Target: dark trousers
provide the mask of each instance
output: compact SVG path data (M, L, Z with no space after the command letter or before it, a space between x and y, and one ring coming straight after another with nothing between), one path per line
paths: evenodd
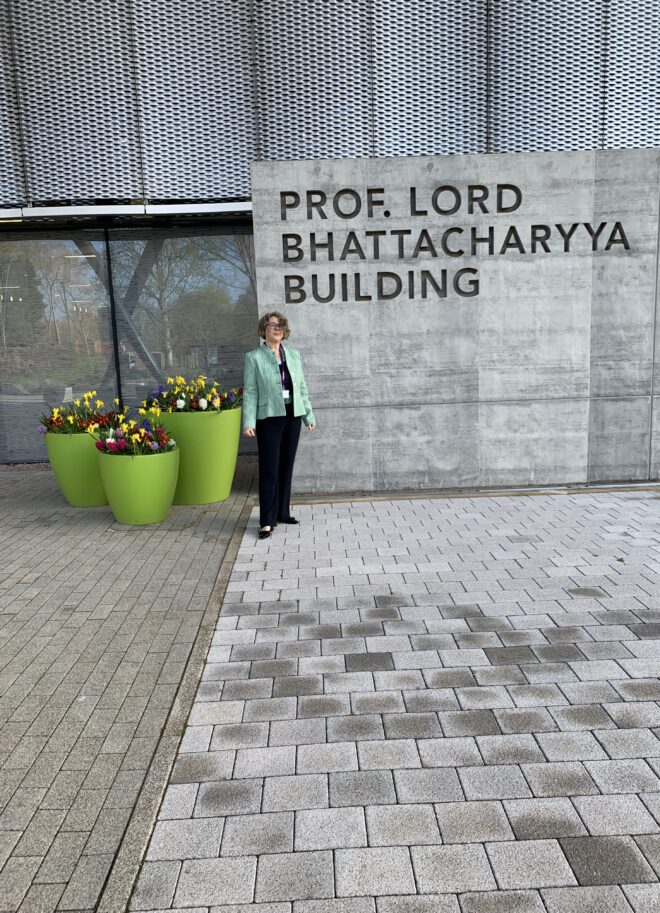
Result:
M259 482L260 526L272 526L279 520L287 519L290 515L290 499L294 461L301 431L301 417L293 417L293 405L287 405L287 415L257 420L256 427L259 461Z

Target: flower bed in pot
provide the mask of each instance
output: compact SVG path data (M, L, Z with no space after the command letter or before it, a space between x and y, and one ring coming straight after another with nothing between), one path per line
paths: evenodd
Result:
M141 412L151 414L176 440L180 457L179 476L174 498L174 504L197 505L222 501L229 497L235 471L240 437L242 388L237 388L227 392L221 391L217 382L210 382L202 375L195 380L187 383L184 377L168 378L168 385L162 385L145 400Z
M167 516L171 507L178 476L179 456L175 441L163 427L144 420L140 425L133 420L101 434L96 444L100 473L110 506L117 522L130 525L144 525L162 522Z

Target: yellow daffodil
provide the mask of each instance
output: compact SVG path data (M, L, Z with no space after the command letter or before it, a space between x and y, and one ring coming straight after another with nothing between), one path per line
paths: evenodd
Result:
M219 397L217 395L213 400L212 402L214 407L217 408L219 407L220 403L221 402Z
M131 437L131 441L134 442L139 442L140 440L140 435L138 434L133 434Z
M167 384L171 384L175 383L175 381L173 377L167 377Z
M102 400L98 399L95 402L96 408L99 409L103 408L104 407L104 403Z
M147 410L143 408L139 408L141 409L138 409L138 413L141 415L147 415Z
M159 416L161 413L161 409L158 405L154 405L151 410L155 416Z
M52 417L55 419L59 417L60 413L60 412L59 408L55 407L53 410Z
M180 375L177 375L175 379L176 384L179 385L185 385L186 382L184 377Z
M122 422L121 426L120 426L124 433L128 432L129 428L129 427L126 423Z
M120 423L124 421L125 417L125 415L126 414L122 413L118 415L117 414L117 419Z
M81 405L81 401L78 399L74 399L73 401L74 405L78 407Z
M73 415L69 414L67 418L69 423L73 425L74 419Z

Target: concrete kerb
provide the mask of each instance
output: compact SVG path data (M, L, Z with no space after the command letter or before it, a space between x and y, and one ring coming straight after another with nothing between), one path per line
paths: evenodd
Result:
M419 489L378 491L370 492L366 491L316 492L308 494L300 493L293 498L292 505L304 504L414 500L503 497L520 497L577 494L612 493L631 491L656 491L660 496L660 481L637 482L615 482L604 484L588 484L580 483L534 487L517 487L437 489Z
M254 498L248 497L242 509L224 556L177 694L129 822L118 853L107 878L96 909L100 913L124 913L128 906L157 817L161 802L194 699L214 633L225 593L245 530L254 505Z

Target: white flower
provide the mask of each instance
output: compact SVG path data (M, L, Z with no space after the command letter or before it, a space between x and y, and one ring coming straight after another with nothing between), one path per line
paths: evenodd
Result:
M186 403L184 399L177 399L176 404L176 409L181 410L185 408Z
M199 406L200 410L206 410L208 406L208 401L204 398L200 398L199 401Z

